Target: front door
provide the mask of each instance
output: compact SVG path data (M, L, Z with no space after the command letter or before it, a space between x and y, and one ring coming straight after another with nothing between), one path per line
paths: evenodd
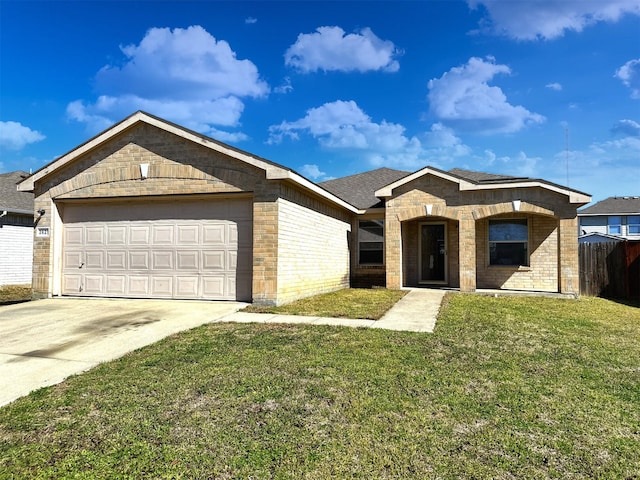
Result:
M446 255L446 224L442 223L424 223L420 225L420 283L427 283L444 284L447 280Z

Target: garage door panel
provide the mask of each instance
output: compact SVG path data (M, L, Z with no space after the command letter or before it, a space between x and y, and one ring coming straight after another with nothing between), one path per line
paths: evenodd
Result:
M150 281L148 276L131 275L133 276L129 276L129 286L128 291L130 295L139 296L147 296L151 293L149 287Z
M203 251L203 270L225 270L225 250L219 250L215 251L213 250Z
M149 270L149 261L150 251L129 251L129 268L132 270Z
M154 296L172 297L173 293L173 276L152 276L152 289L151 294Z
M84 292L88 294L103 294L105 289L104 288L104 275L85 274L84 279Z
M153 231L152 241L154 246L157 245L172 245L174 241L174 225L153 225L152 229Z
M86 228L85 232L86 238L86 245L91 246L97 246L99 247L104 246L104 230L102 226L91 226Z
M64 264L67 269L71 269L75 268L76 269L80 268L83 262L82 259L82 252L76 251L65 251L63 257Z
M140 202L79 205L65 204L64 215L62 294L133 297L231 299L249 300L251 296L252 250L252 205L250 199L230 200L155 202Z
M106 278L106 293L109 295L120 296L124 296L126 293L126 275L108 275Z
M106 270L122 270L126 269L126 263L127 251L112 251L110 250L106 252Z
M196 250L192 251L176 251L176 269L179 270L198 271L200 262L199 263L200 252Z
M152 270L174 270L174 250L151 250L152 262Z
M72 294L81 292L82 279L82 275L78 274L66 274L63 279L63 290L67 293Z
M179 245L199 245L199 225L176 225L177 235L177 241Z
M80 226L66 226L64 233L64 241L65 245L70 246L81 246L84 244L83 237L84 228Z
M226 227L225 225L203 225L203 237L204 235L203 243L210 246L223 245L226 243L226 237L225 233Z
M198 297L199 276L193 275L195 276L177 276L175 279L176 295L180 297L194 298Z
M130 237L129 244L132 245L142 245L146 246L150 245L150 235L151 225L136 225L129 227L129 233Z
M126 241L127 227L123 226L119 226L107 225L107 244L111 246L120 245L125 245Z
M226 297L224 286L225 286L225 280L224 275L220 276L206 276L202 278L203 284L203 296L208 297Z
M105 266L104 257L105 252L101 251L87 251L85 255L85 260L83 268L88 269L103 270Z
M228 253L227 251L227 263L229 267L229 269L234 270L238 269L237 268L237 260L238 256L237 252L233 251L229 251Z

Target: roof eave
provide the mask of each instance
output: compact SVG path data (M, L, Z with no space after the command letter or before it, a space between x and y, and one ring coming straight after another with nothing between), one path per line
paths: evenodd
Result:
M591 196L587 194L537 180L517 181L502 181L498 183L486 183L472 182L436 169L432 167L426 167L376 191L374 194L380 198L390 198L393 194L393 190L424 175L429 174L445 179L458 184L461 191L485 190L511 188L527 188L538 187L553 191L568 196L570 204L584 205L591 202Z
M45 166L18 184L18 191L33 191L35 182L52 173L86 153L96 148L105 142L138 124L143 122L169 132L183 138L229 156L240 160L266 171L273 169L282 169L266 161L241 151L232 148L207 137L199 135L186 129L143 112L138 111L74 149Z

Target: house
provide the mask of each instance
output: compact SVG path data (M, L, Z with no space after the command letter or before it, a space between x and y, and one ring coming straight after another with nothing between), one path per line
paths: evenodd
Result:
M37 298L62 295L243 300L266 304L281 304L303 297L355 285L381 285L395 289L408 286L445 285L465 291L492 288L578 293L577 208L590 202L590 195L542 180L427 167L412 173L384 168L318 184L287 168L143 112L137 112L37 171L18 186L21 191L34 191L36 209L44 211L35 240L33 289Z
M628 240L640 240L640 196L625 196L621 197L610 197L585 208L581 209L578 213L580 234L582 236L592 233L607 235Z
M25 172L19 171L0 174L0 286L5 285L32 284L32 278L34 207L34 201L33 194L29 192L19 192L16 185L29 175Z

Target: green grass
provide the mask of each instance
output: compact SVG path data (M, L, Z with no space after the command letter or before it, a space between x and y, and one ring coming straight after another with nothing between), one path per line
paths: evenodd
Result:
M270 313L309 316L318 316L336 318L369 319L376 320L380 318L408 292L399 290L389 290L381 288L367 289L358 289L346 288L338 291L306 298L291 303L276 307L258 306L249 306L242 311L257 313Z
M0 287L0 305L3 305L21 302L31 300L32 290L31 285L4 285Z
M504 479L613 479L638 478L640 462L640 309L600 299L494 298L450 293L445 299L434 334L304 325L211 324L170 338L55 386L43 389L0 409L0 478L182 478L325 479L329 478Z

